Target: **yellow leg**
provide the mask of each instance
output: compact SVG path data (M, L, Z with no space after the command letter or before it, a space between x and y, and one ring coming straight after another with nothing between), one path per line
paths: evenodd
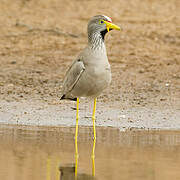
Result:
M93 144L92 157L92 175L95 176L95 149L96 139L94 139Z
M46 166L47 168L47 172L46 179L49 180L51 179L51 160L49 156L48 157L46 163L47 163Z
M96 99L95 97L94 102L93 115L92 116L93 124L94 138L96 141L96 135L95 122L95 118L96 104Z
M96 105L96 99L95 97L94 101L93 116L92 115L93 124L94 138L93 144L92 157L92 175L95 176L95 151L96 137L95 121L95 117Z
M77 98L77 104L76 119L76 125L75 140L75 177L77 177L77 173L78 159L78 147L77 143L78 133L78 125L79 111L79 98Z
M60 179L59 163L60 161L57 157L56 162L56 175L55 179L58 180Z

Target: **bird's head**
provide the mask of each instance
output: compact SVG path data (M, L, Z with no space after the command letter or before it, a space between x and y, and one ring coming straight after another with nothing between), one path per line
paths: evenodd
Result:
M89 22L88 25L88 35L90 36L94 33L99 33L101 34L103 39L104 39L105 34L111 30L115 29L116 30L120 30L122 29L118 26L112 23L112 21L110 17L103 15L97 15L93 17L92 17Z

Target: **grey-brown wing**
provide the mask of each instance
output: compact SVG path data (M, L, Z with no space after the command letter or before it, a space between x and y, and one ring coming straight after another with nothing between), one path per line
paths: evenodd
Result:
M66 73L63 84L63 90L62 90L64 95L71 91L78 81L85 69L85 67L83 61L82 61L78 59L79 60L74 61L72 65L70 67Z

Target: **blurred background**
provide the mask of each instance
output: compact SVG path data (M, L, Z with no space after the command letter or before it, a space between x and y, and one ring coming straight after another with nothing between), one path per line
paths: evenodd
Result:
M123 32L117 32L113 31L106 36L106 45L110 63L112 68L113 80L111 85L98 100L103 101L120 102L120 106L134 106L138 105L145 106L177 106L179 94L180 68L180 31L179 27L180 17L180 12L178 9L178 0L147 0L143 1L139 0L80 0L73 1L63 0L1 0L0 7L0 87L1 91L0 95L0 99L7 100L36 99L43 101L59 103L60 91L63 78L66 69L71 62L87 44L87 36L86 32L88 20L93 16L99 14L104 14L112 18L113 22L123 28Z

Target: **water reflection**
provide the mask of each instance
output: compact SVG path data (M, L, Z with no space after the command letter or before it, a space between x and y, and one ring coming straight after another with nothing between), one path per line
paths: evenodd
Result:
M68 164L63 166L59 166L59 169L57 165L56 166L56 174L55 179L58 180L74 180L72 179L79 180L95 180L95 152L96 138L94 138L93 142L91 158L92 160L92 175L87 174L83 173L78 173L78 158L79 160L78 145L77 136L75 136L75 164ZM47 166L46 173L47 171L46 178L47 180L51 180L51 168L52 164L50 156L48 156L47 161ZM58 174L58 169L61 172L59 173ZM57 163L58 165L58 160Z
M79 159L78 149L77 138L76 140L77 136L76 135L75 142L75 178L76 180L79 179L83 179L84 177L84 180L87 179L87 180L90 179L88 180L92 179L96 179L94 178L95 176L95 150L96 138L93 139L92 156L91 154L92 162L92 176L86 175L87 176L83 175L78 175L77 171L78 165L78 157Z
M60 172L60 180L71 180L75 179L80 180L96 180L96 178L94 176L83 173L77 173L76 177L75 174L75 165L66 165L68 166L63 166L59 168Z
M53 158L52 160L50 156L48 156L46 162L46 180L51 180L52 178L52 169L54 168L53 163L52 164ZM60 179L59 164L59 159L56 159L55 162L55 180L59 180Z
M62 179L61 173L63 172L64 178L68 174L75 176L75 166L77 169L77 179L82 178L89 178L93 179L95 174L96 179L111 180L121 179L126 180L157 180L161 179L165 180L174 179L180 179L180 173L179 169L180 165L180 131L134 131L120 132L118 129L110 128L97 127L97 142L92 142L93 133L93 129L88 127L83 127L79 128L78 143L78 149L79 157L76 165L76 161L74 143L75 128L71 127L65 128L26 127L12 126L0 126L0 180L57 180ZM94 153L97 156L93 156L93 148L95 149Z
M74 164L72 165L60 166L59 170L60 172L60 180L71 180L75 179L75 165Z

